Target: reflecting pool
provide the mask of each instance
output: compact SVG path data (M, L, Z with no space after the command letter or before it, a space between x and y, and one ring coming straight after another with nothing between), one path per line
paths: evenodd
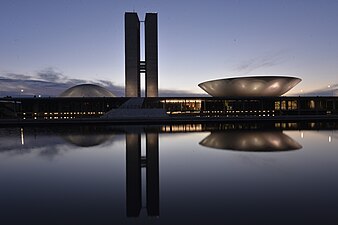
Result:
M34 127L0 127L0 214L1 224L176 224L338 224L338 125L333 123L303 123L235 124L195 124L132 126L82 126Z

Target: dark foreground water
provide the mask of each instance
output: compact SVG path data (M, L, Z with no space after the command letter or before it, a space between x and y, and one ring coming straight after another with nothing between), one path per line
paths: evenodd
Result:
M285 124L230 124L118 127L107 126L71 127L22 127L0 128L0 224L188 224L338 224L338 132L335 124Z

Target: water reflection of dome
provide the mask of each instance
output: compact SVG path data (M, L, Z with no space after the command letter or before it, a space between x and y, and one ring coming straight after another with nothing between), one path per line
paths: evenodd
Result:
M114 136L112 135L105 135L101 134L97 135L85 135L77 134L74 134L70 135L64 136L64 139L70 143L77 146L84 147L90 147L100 145L106 142L112 138Z
M221 79L213 80L204 82L197 85L212 96L217 97L223 97L227 96L236 97L242 97L265 96L278 96L282 95L291 89L301 81L300 78L285 76L252 76L248 77L242 77Z
M77 85L70 88L60 94L60 97L115 97L115 95L107 89L97 85L91 84L80 84L82 85Z
M67 127L67 129L63 130L59 130L61 136L68 142L74 145L82 147L90 147L100 145L111 140L115 136L113 132L105 127L83 126L79 126L81 127Z
M224 132L213 132L199 143L201 145L207 147L221 149L241 151L267 152L280 151L285 151L301 149L302 147L299 143L294 140L280 131L226 131Z

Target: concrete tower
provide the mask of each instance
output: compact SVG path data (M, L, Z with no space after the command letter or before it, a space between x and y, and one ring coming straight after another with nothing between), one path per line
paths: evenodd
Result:
M146 13L145 22L145 49L146 71L146 96L149 97L157 97L158 95L158 41L157 18L157 14L155 13Z
M140 38L140 22L137 13L133 13L127 12L125 15L125 97L140 97Z
M125 97L140 97L141 94L140 89L140 77L141 73L145 73L145 93L146 97L158 97L158 46L157 13L146 13L145 21L145 61L140 61L140 22L136 12L126 12L125 15Z

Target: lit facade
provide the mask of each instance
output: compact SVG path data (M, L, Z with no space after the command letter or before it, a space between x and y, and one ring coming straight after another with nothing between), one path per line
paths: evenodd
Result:
M214 97L247 97L270 96L280 96L287 92L300 82L302 82L300 78L285 76L251 76L247 77L241 77L221 79L208 81L199 84L198 86L209 94Z
M198 117L202 118L215 117L222 117L226 118L237 117L270 117L296 115L300 116L307 115L338 115L338 97L259 97L243 98L189 97L168 97L144 98L143 108L160 108L164 109L169 117ZM59 97L57 98L4 98L0 99L0 118L10 118L48 120L65 120L81 118L99 118L109 111L118 108L131 98L117 97L65 98Z

